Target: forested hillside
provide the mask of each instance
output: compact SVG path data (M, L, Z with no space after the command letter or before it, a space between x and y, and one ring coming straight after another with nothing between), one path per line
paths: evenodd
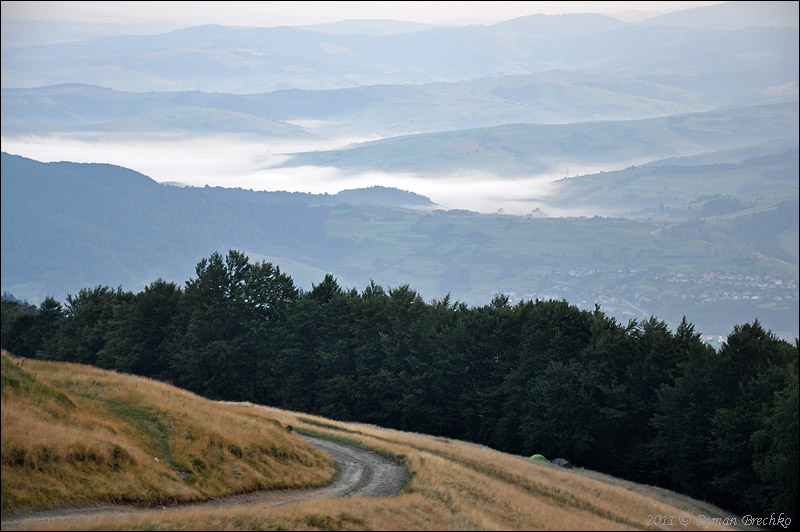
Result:
M663 210L648 209L637 219L594 217L551 218L443 209L424 196L381 186L322 195L237 189L164 186L135 171L108 164L45 163L2 153L2 291L38 305L49 295L59 300L88 286L105 285L138 291L157 278L180 283L192 274L197 259L219 249L240 249L253 258L277 263L305 290L331 272L342 286L362 290L372 281L388 288L411 284L425 301L446 296L480 306L500 292L513 299L563 298L590 311L599 302L606 313L622 321L658 316L675 329L685 314L704 335L724 336L735 324L758 320L787 340L797 336L797 216L788 200L797 196L796 176L786 170L795 151L729 165L691 166L691 172L704 172L701 183L685 176L686 167L639 167L620 172L574 178L563 184L564 194L574 198L584 191L594 202L645 209L658 200L659 179L670 179L674 193L662 198ZM696 218L704 212L723 207L726 201L741 208L718 217Z
M83 363L168 381L212 399L248 401L337 418L473 441L515 454L564 456L577 465L633 480L663 486L715 503L733 512L763 515L778 511L798 518L798 344L780 340L757 321L735 326L718 352L703 342L686 319L673 331L656 318L622 324L599 310L583 311L563 300L530 300L511 305L506 297L496 297L490 304L471 307L448 298L426 302L408 285L387 290L373 283L362 291L343 290L330 274L308 291L298 290L291 278L270 262L252 262L239 251L202 258L185 287L158 279L137 293L101 286L83 289L62 305L50 297L38 307L6 299L2 304L2 347L17 355Z

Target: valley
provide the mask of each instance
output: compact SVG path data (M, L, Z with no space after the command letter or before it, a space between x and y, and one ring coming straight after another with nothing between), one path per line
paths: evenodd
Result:
M2 529L351 530L672 529L756 529L769 515L798 520L798 342L800 326L800 27L797 1L579 3L575 2L244 2L239 4L3 1L0 105L0 283L2 318ZM575 469L559 468L541 457L567 459Z

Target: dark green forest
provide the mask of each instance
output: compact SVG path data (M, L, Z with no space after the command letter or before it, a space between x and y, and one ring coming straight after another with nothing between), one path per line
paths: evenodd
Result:
M741 514L768 515L773 512L798 518L798 341L789 344L755 322L736 325L718 351L704 342L686 317L674 331L656 318L622 324L595 307L594 311L582 310L564 300L522 301L513 305L503 295L482 306L470 306L447 297L427 302L408 285L388 289L371 282L363 291L343 289L330 274L306 292L271 262L252 262L240 251L203 258L184 287L159 279L137 294L101 285L68 295L64 304L49 296L38 307L4 296L2 303L2 347L16 355L86 364L167 381L212 399L247 401L347 420L475 442L514 454L565 457L575 465L678 491Z

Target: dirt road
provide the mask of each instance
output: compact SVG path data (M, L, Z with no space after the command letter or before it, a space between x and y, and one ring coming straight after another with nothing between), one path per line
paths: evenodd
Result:
M329 485L316 489L260 491L247 494L220 498L202 502L143 509L124 505L104 505L89 507L52 510L8 517L4 516L0 517L2 530L13 530L14 526L22 524L28 526L38 521L51 521L73 517L108 515L122 515L158 511L164 511L198 505L210 508L217 508L247 504L258 504L262 506L277 506L310 499L355 496L380 497L398 495L405 477L405 468L376 454L349 445L309 436L301 436L309 442L329 454L338 464L339 470L335 478Z

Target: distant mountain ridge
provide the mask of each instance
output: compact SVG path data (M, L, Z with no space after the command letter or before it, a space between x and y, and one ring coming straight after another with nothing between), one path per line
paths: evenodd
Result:
M156 35L106 37L87 41L7 49L1 51L4 68L2 88L26 88L66 82L78 82L134 91L193 90L241 93L265 92L289 88L325 89L393 83L421 83L462 80L493 75L515 75L555 69L637 73L644 69L654 72L684 74L753 67L759 65L797 60L797 28L750 27L734 31L690 27L628 24L609 17L587 14L521 18L492 25L451 28L437 27L416 32L385 35L329 34L289 27L245 28L209 25L192 27ZM689 56L691 63L676 59Z
M295 26L300 29L338 35L357 34L374 35L379 36L418 32L434 27L436 25L416 22L384 19L350 19L318 24Z
M733 1L707 6L695 7L661 15L644 20L640 24L653 25L665 25L733 30L749 27L785 27L796 28L800 25L798 21L798 3L787 1Z
M62 84L38 88L2 90L2 132L3 136L64 134L87 136L164 133L201 134L240 134L254 137L305 139L359 135L393 136L402 134L473 128L515 123L555 124L592 120L625 120L709 110L721 106L760 104L798 99L796 74L768 65L726 74L680 77L554 71L516 76L483 78L455 83L434 83L418 85L387 85L313 91L295 89L246 95L193 92L127 92L83 84ZM720 78L731 88L723 91Z
M609 16L592 13L578 13L576 14L548 15L538 14L519 17L489 25L492 30L498 30L531 33L542 35L576 35L605 32L630 26L630 24Z

